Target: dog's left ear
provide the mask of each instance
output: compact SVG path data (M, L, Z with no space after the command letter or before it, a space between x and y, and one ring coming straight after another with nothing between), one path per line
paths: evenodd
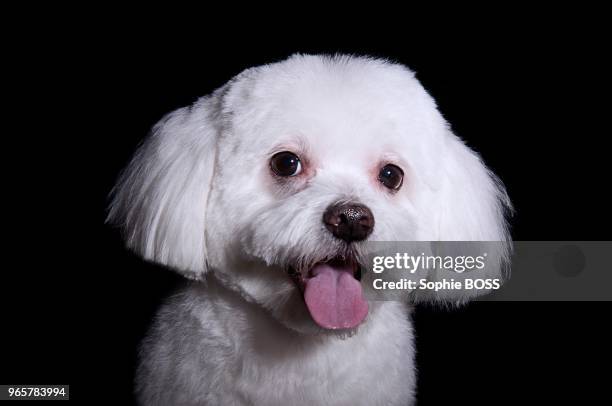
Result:
M512 244L505 216L513 210L502 182L487 168L478 155L464 144L462 140L448 130L440 152L437 183L434 226L437 230L433 235L438 242L450 241L452 243L433 243L432 248L441 256L463 257L469 255L474 257L484 255L486 266L469 272L460 273L439 269L425 270L423 276L429 281L440 281L451 278L456 281L473 278L504 280L508 275L510 257L512 252ZM445 290L437 292L421 291L413 291L412 298L415 302L422 301L433 301L459 304L488 292L488 290L467 289Z
M508 267L512 250L512 243L507 224L506 217L512 210L510 201L503 185L496 175L487 168L477 153L472 150L460 139L449 130L444 138L439 157L437 172L438 181L435 196L436 201L431 208L435 215L434 225L435 231L432 236L436 239L431 248L437 251L437 255L459 257L467 255L477 256L482 255L486 256L485 267L463 273L458 273L441 269L423 270L423 276L429 281L440 281L451 278L458 281L468 278L484 278L503 279L508 276ZM444 290L439 292L421 291L413 291L412 300L417 301L433 301L458 304L487 292L487 290L461 289L459 290Z
M458 137L448 130L445 138L441 162L441 181L439 193L438 241L501 241L505 242L510 240L506 217L512 210L511 202L502 183L496 175L486 167L479 155L471 149Z
M154 127L150 136L139 148L113 190L107 221L122 228L127 245L146 259L174 268L191 278L201 278L206 268L205 217L208 197L212 179L219 128L218 91L215 95L201 99L192 106L177 110L167 115Z

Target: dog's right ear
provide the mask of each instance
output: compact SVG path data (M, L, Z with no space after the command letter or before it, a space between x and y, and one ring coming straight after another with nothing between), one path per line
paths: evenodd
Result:
M200 279L206 269L206 256L205 225L207 202L211 186L220 127L220 96L223 92L219 90L212 96L203 98L190 107L182 108L167 115L154 127L151 134L139 148L128 166L121 175L112 193L107 221L122 228L127 246L147 259L173 268L191 278Z

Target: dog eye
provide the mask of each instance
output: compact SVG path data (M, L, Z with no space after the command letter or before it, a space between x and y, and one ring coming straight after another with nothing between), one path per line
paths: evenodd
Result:
M386 187L393 190L399 190L402 186L404 174L401 168L395 165L387 164L380 171L378 177L379 181Z
M270 166L272 170L275 174L279 176L286 177L294 176L300 173L302 169L301 162L298 156L288 151L276 153L271 159L270 162Z

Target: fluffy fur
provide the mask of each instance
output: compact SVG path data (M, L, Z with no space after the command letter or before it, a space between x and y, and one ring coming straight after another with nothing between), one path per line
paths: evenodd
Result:
M195 281L164 305L142 347L142 359L137 378L137 394L144 405L378 405L411 404L415 391L414 351L409 303L371 301L368 317L359 328L349 331L328 331L317 326L308 313L301 293L286 272L288 266L305 269L335 256L348 248L323 227L321 217L328 205L340 201L355 201L369 206L376 219L371 241L436 241L441 240L508 241L504 211L510 204L501 184L472 150L453 134L431 98L407 68L386 61L361 57L296 55L284 61L246 70L214 93L163 118L126 168L114 191L108 220L123 228L128 246L149 260L169 266ZM275 152L290 150L302 157L305 172L296 178L278 180L270 173L269 160ZM404 186L396 193L389 193L376 178L381 165L390 161L404 168ZM353 242L352 248L359 257L365 244Z

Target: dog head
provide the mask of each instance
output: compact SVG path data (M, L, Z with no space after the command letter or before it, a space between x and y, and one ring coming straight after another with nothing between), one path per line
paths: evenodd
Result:
M504 241L508 239L503 210L509 203L503 187L472 150L456 137L412 72L403 66L376 59L340 56L333 57L296 55L282 62L246 70L211 95L162 119L124 172L114 192L109 219L123 227L128 245L147 259L172 267L190 277L200 280L207 271L246 298L263 306L286 324L301 331L317 329L342 330L353 329L377 308L363 298L359 277L366 241L435 241L439 240Z

